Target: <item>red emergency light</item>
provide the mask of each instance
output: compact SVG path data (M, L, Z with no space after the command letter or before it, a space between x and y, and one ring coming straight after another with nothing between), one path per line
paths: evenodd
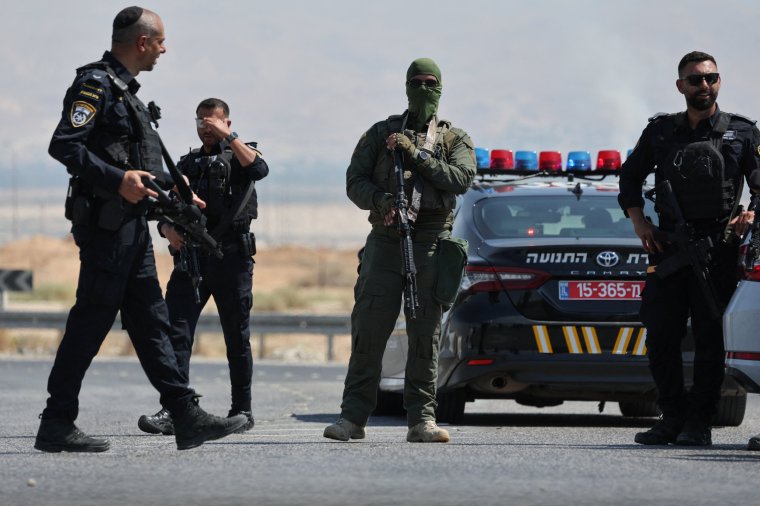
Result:
M539 170L562 171L562 156L560 152L556 151L541 151L539 154Z

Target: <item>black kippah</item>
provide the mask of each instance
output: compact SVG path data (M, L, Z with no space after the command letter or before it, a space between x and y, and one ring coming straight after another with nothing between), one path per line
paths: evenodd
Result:
M143 8L136 6L133 6L122 9L116 16L113 22L113 29L117 30L129 27L139 20L143 13Z

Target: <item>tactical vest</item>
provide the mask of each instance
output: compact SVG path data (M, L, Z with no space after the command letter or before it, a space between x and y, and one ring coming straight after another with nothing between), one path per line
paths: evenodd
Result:
M178 169L187 176L192 189L200 198L206 202L204 213L212 224L217 224L227 213L236 213L242 202L243 197L247 199L244 207L237 217L231 215L228 219L236 218L232 224L237 231L243 230L247 231L250 225L250 220L257 218L257 199L255 188L252 187L250 193L246 194L248 183L241 174L233 173L232 168L233 151L228 147L220 153L206 156L199 147L191 150L189 154L181 158L178 164Z
M684 114L678 115L671 119L672 126L666 126L664 139L671 147L661 172L670 182L685 220L690 221L708 220L725 218L732 210L736 197L736 189L733 181L726 176L725 161L722 152L723 137L726 132L731 118L730 114L721 112L707 140L691 142L673 142L672 138L676 130L685 120Z
M99 61L87 65L78 69L78 73L90 69L99 69L105 71L112 82L115 96L121 98L126 107L130 117L132 128L132 136L106 128L100 129L96 134L99 144L111 158L110 163L122 170L137 169L149 172L162 182L166 181L163 169L160 139L151 122L151 117L147 107L143 104L141 100L130 92L126 83L119 78L107 62Z
M423 186L420 202L420 212L435 210L444 211L450 211L454 209L456 202L456 197L454 193L434 188L428 184ZM445 160L451 152L457 135L451 131L451 123L446 120L439 120L438 125L436 142L430 151L431 156L439 160ZM404 123L404 115L391 115L386 121L388 132L379 136L384 141L391 132L401 133ZM404 175L405 183L405 191L411 202L414 185L414 172L407 170ZM407 131L416 147L423 149L428 132L415 132ZM395 192L395 179L392 175L393 165L392 158L389 154L387 158L391 160L391 172L388 181L392 181L394 188L386 188L386 191ZM379 157L378 164L384 163L385 157Z

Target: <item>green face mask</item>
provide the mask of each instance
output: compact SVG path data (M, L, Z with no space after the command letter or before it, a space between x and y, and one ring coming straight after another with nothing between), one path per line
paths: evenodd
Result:
M407 77L406 92L408 100L408 106L409 116L407 120L407 126L416 131L422 130L425 124L435 115L437 111L442 90L442 86L441 71L432 59L426 58L421 58L412 62L407 72ZM428 87L424 84L418 87L414 87L408 83L414 75L430 75L435 76L438 82L437 86L433 87Z

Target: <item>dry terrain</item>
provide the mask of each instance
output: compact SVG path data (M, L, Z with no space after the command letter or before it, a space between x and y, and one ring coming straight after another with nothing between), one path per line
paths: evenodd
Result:
M254 311L337 314L349 314L352 302L352 289L356 274L357 259L355 250L312 249L294 246L259 250L255 257L254 282ZM73 301L79 268L78 250L70 237L63 239L39 235L4 244L0 249L0 268L33 270L34 293L10 293L8 309L54 309L67 310ZM266 351L260 351L258 335L252 330L252 343L255 355L270 358L309 361L325 360L325 338L317 335L266 336ZM60 335L53 331L25 331L13 329L0 330L0 353L46 354L54 351ZM223 356L224 346L221 335L207 334L198 339L197 353L207 356ZM121 355L132 353L131 345L121 332L112 332L100 353ZM172 262L163 242L156 241L156 259L161 282L164 287L171 272ZM349 336L336 336L335 352L337 360L346 361L349 349ZM216 311L212 302L208 304L206 311Z

